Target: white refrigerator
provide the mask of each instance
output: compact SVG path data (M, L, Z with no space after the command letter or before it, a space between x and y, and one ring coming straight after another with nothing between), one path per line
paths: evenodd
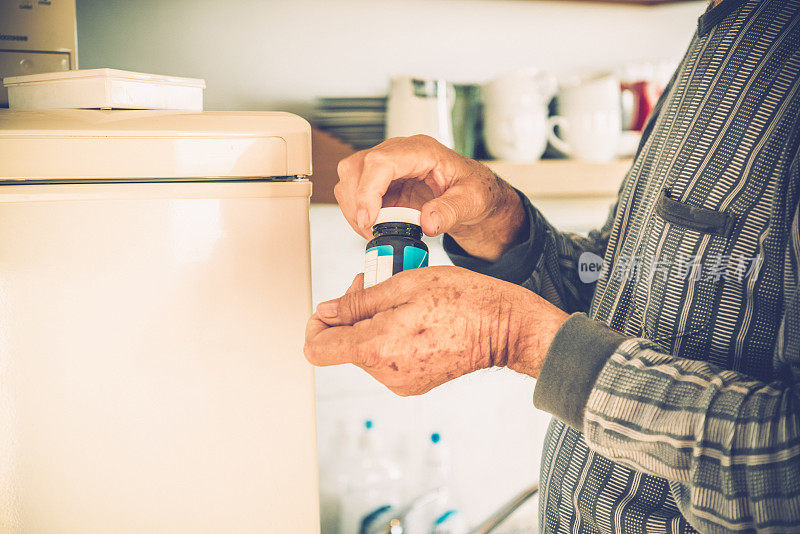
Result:
M281 113L210 113L163 111L50 110L46 111L0 111L0 531L24 533L314 533L319 532L313 374L302 353L304 326L310 311L309 220L310 128L303 118Z

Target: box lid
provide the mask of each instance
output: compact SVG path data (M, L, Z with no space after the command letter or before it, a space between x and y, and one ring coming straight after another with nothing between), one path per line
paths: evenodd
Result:
M8 110L0 113L0 180L115 180L236 179L305 176L311 174L310 126L304 119L288 113L274 112L215 112L64 110L21 111Z
M3 80L8 92L10 109L21 110L64 109L133 109L202 111L205 82L200 79L175 77L103 68L99 69L62 71L8 77Z
M126 80L131 80L166 85L174 85L204 89L206 85L204 79L189 78L143 73L107 68L99 68L97 69L89 69L62 71L7 77L2 80L3 84L7 87L38 83L74 79L83 79L96 78Z

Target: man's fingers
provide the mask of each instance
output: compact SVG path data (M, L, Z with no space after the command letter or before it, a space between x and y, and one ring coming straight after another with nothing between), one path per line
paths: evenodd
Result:
M337 170L339 177L339 181L334 188L334 194L344 216L353 229L368 240L372 238L371 228L370 224L358 225L358 211L356 203L358 188L364 174L363 169L366 154L372 151L384 149L394 144L402 142L405 138L392 138L384 141L371 149L358 151L343 159L337 164Z
M372 318L376 314L401 305L407 301L407 297L401 286L400 282L393 277L377 285L361 290L363 286L363 274L357 276L347 293L340 298L321 303L317 307L317 313L323 322L331 326L346 325L352 325L360 321Z
M479 221L498 193L491 186L497 181L486 167L461 157L429 136L419 135L406 138L392 138L371 149L359 152L341 161L339 167L340 181L335 188L335 193L344 214L348 221L358 233L367 238L372 237L371 227L383 205L422 206L421 222L423 231L430 236L438 235L460 224Z
M367 234L358 225L356 218L356 205L355 198L359 180L362 174L364 156L366 151L362 150L351 155L341 160L337 166L337 170L340 181L334 186L334 193L343 215L354 230L365 238L370 239L371 233Z
M319 315L315 312L313 313L306 326L305 335L306 341L315 337L320 333L327 329L331 327L320 319Z
M321 321L330 326L346 324L339 320L339 303L341 298L330 300L318 304L315 314ZM359 273L354 279L345 293L345 295L358 291L363 290L364 286L364 273Z
M406 283L394 276L381 283L363 290L347 293L339 300L337 318L338 324L355 324L361 321L371 319L379 313L399 307L409 302L410 297Z
M481 200L474 189L463 185L456 184L448 189L440 196L431 200L424 205L421 211L421 224L425 235L435 236L448 231L454 226L462 222L471 220L481 216L485 210Z
M327 366L353 362L357 352L356 348L365 334L364 330L349 326L337 326L331 327L313 316L307 327L304 351L305 357L314 366Z
M364 155L362 173L355 195L356 203L356 219L359 226L363 231L369 231L382 205L382 199L392 182L396 180L410 178L422 180L429 174L436 164L435 151L430 145L436 141L419 139L415 141L409 140L405 144L393 143L372 150Z
M330 326L312 316L306 331L306 339L304 350L307 361L316 366L326 366L350 363L361 365L379 360L383 355L379 353L381 343L377 342L379 336L386 330L387 320L380 318L369 319L359 322L355 325Z

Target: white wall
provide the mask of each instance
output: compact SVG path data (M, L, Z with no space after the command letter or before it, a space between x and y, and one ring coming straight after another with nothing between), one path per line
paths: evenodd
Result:
M559 74L581 68L613 67L630 60L653 59L678 60L705 4L692 2L660 7L592 5L588 3L486 0L77 0L80 67L108 67L205 78L207 82L206 101L208 109L257 109L278 108L304 113L315 96L385 93L390 74L442 76L459 81L481 81L516 67L537 66Z
M478 82L515 67L538 66L562 74L580 69L615 67L629 60L664 59L677 61L694 29L702 2L655 8L600 6L582 3L488 0L271 0L78 0L79 59L81 68L108 67L205 78L207 109L283 109L305 113L316 95L383 94L390 74L407 73ZM335 430L339 421L357 424L370 417L394 446L405 451L412 465L419 459L431 431L440 431L453 451L457 495L470 524L479 521L538 476L539 452L549 416L532 408L533 381L509 372L490 372L466 377L417 399L397 398L356 368L345 366L317 371L319 452L326 466L335 452ZM351 232L334 206L315 206L312 211L312 266L315 303L341 294L362 265L364 242ZM554 223L567 225L579 219L563 207L550 213ZM439 245L433 241L431 259L433 264L447 262Z

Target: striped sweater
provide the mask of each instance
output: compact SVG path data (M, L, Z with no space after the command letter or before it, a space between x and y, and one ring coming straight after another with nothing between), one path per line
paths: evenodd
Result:
M527 200L528 224L524 241L491 264L467 256L448 235L444 243L455 264L522 284L571 313L550 347L534 391L534 405L555 415L547 434L542 460L540 512L541 532L645 532L800 532L800 153L800 0L726 0L703 15L686 54L648 122L643 139L606 227L585 237L557 232ZM581 269L598 256L604 259L605 269L598 281L587 280Z

